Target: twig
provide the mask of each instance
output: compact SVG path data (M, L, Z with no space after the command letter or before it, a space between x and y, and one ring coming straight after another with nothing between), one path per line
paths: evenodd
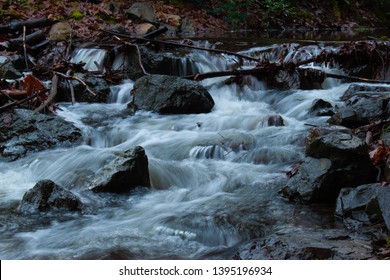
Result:
M98 95L93 91L89 88L89 87L83 80L78 77L74 75L73 76L69 76L60 72L55 71L51 71L55 74L66 79L69 79L76 80L84 86L89 93L95 96Z
M59 78L55 73L52 79L52 85L50 93L47 99L38 107L34 110L34 112L39 113L42 111L53 101L57 94L58 90L58 86Z
M72 83L68 78L67 83L70 89L71 95L71 100L73 106L76 102L74 90L74 88ZM70 75L72 71L69 69L66 74L67 76L71 76Z
M26 68L27 71L29 68L28 63L27 52L26 37L26 26L23 26L23 42L24 56Z
M20 101L15 102L7 104L1 107L0 108L0 113L1 113L13 107L18 106L31 100L35 98L40 94L42 94L42 92L38 92Z
M0 90L0 93L7 97L8 99L14 102L16 100L14 99L5 92L2 90Z
M126 45L133 46L137 49L138 58L139 64L141 68L141 69L145 75L149 75L151 74L147 72L144 67L142 61L141 53L140 49L138 45L134 43L127 42L117 36L113 36L114 38L123 43Z

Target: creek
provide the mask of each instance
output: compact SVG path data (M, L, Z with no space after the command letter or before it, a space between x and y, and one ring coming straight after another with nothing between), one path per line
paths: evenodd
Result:
M343 226L333 216L332 206L316 207L297 205L284 201L277 192L288 181L285 172L304 158L304 142L311 125L326 125L327 117L312 117L308 111L314 99L322 98L335 106L349 85L327 78L319 90L282 90L268 89L265 84L253 78L243 86L223 84L224 78L213 78L202 82L214 99L216 105L209 114L163 115L139 110L133 117L124 113L134 81L126 80L120 85L111 86L110 104L61 103L57 114L73 123L83 131L83 143L75 147L61 147L31 154L14 162L0 162L1 185L0 190L0 255L1 259L94 259L111 258L144 259L231 259L239 246L253 239L310 230L325 234L330 231L344 232ZM152 189L136 189L131 195L95 194L86 189L86 182L91 174L102 169L107 161L117 153L139 145L144 147L149 160L149 169ZM79 196L92 210L84 214L60 213L43 213L31 215L21 215L16 212L17 206L26 191L42 179L50 179ZM202 72L230 69L235 60L232 56L214 55L194 50L190 55L195 65L181 65L178 73L194 66ZM87 61L92 69L102 58L102 52L85 50L76 54L74 61ZM280 114L285 126L268 125L268 117ZM247 48L243 54L254 55L266 47ZM308 48L307 56L315 55L316 48Z

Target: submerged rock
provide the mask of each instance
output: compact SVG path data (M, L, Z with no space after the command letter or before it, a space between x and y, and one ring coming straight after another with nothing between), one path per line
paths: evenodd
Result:
M163 114L181 114L204 113L210 112L214 105L214 101L208 91L201 85L195 82L176 77L161 75L151 75L149 76L145 76L137 80L131 93L134 97L133 102L138 109L148 110Z
M70 123L57 116L52 115L38 114L30 110L22 109L15 109L13 113L9 113L7 112L0 114L0 120L1 124L0 129L0 155L8 160L15 160L26 155L29 152L43 150L58 145L68 145L71 143L77 142L82 137L80 130Z
M95 179L91 186L91 190L98 192L125 193L129 192L137 187L150 187L150 182L148 166L148 159L144 149L138 146L133 149L125 151L122 155L118 156L114 161L108 164L97 174Z
M389 203L390 199L390 187L383 187L378 183L372 184L362 185L355 188L343 188L337 200L336 215L342 218L347 227L351 227L351 225L360 226L381 223L385 222L388 230L390 230L390 207Z
M347 187L355 187L359 185L376 182L378 171L373 165L368 154L368 148L364 141L354 135L337 131L328 130L327 134L319 136L309 140L306 149L306 156L305 160L296 174L290 179L285 187L280 192L282 195L290 200L299 199L308 202L330 202L336 199L341 189Z
M39 211L59 210L76 211L83 211L84 206L80 199L71 192L56 184L52 181L48 180L41 180L31 189L25 193L21 202L20 208L20 212L27 213Z

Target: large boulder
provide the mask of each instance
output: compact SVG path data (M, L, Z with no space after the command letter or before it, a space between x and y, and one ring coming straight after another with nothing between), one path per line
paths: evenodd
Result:
M214 105L214 101L208 91L201 85L195 82L176 77L161 75L148 75L137 80L131 93L133 97L133 104L139 109L147 110L163 114L181 114L202 113L206 113L210 112Z
M38 151L59 145L68 145L76 142L81 139L81 133L79 129L72 124L57 116L53 115L38 114L30 110L22 109L15 109L13 113L7 112L0 114L0 156L9 160L15 160L26 155L29 152Z
M84 210L84 206L78 197L71 192L56 184L50 180L41 180L31 189L27 191L24 195L20 205L20 211L24 213L39 212L53 210L80 211Z
M330 202L336 199L341 189L347 187L355 187L359 185L376 182L378 171L373 165L368 154L368 148L364 141L357 137L351 134L337 131L328 130L325 134L309 139L306 148L306 157L297 173L290 179L285 187L279 192L285 197L291 200L298 199L308 202Z
M94 180L90 189L97 192L125 193L129 192L137 187L150 187L150 182L148 166L148 159L144 149L138 146L133 149L125 151L123 154L117 156L117 158L112 162L106 165L96 176L95 180Z
M390 207L389 203L390 199L390 187L383 187L378 183L373 184L368 184L359 186L355 188L343 188L341 191L337 200L336 213L337 216L341 217L348 227L352 225L375 224L382 222L385 222L388 230L390 230Z

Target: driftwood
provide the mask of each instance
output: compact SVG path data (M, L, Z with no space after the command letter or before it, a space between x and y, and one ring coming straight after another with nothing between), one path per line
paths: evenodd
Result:
M52 86L48 98L43 102L36 108L35 108L34 112L39 113L41 112L49 106L52 102L56 96L58 91L58 85L59 79L58 75L54 74L52 80Z
M7 25L1 25L0 28L0 34L9 33L13 33L18 31L22 31L24 26L25 26L27 30L29 30L35 28L40 28L52 25L59 21L55 21L45 18L38 18L40 19L36 19L25 21L18 21L12 22Z
M26 36L25 39L26 44L30 46L36 45L37 44L45 40L46 39L45 32L41 31L43 30L39 30ZM12 46L13 45L21 45L23 42L23 38L15 38L9 40Z

